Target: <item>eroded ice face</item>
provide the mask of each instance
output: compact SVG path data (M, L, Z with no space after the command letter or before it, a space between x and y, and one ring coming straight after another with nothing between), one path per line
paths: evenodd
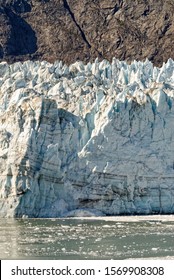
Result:
M155 67L147 60L143 62L134 62L129 65L114 58L111 64L105 60L101 62L97 61L84 65L81 61L67 67L58 61L52 64L46 62L20 62L10 65L4 62L0 64L0 164L1 216L20 216L25 215L33 217L81 216L100 215L167 213L174 213L174 189L173 185L174 173L174 161L173 126L174 112L173 108L174 90L174 63L171 59L160 68Z

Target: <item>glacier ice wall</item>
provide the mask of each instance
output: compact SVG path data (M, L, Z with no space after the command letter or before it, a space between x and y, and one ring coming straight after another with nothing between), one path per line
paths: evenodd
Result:
M0 63L0 217L58 217L104 215L170 213L174 213L174 63L171 59L160 68L154 67L147 59L144 63L135 61L129 65L114 58L111 64L105 60L101 62L97 60L93 63L84 64L80 62L67 66L58 61L52 64L45 61L39 62L28 61L9 65L5 62Z

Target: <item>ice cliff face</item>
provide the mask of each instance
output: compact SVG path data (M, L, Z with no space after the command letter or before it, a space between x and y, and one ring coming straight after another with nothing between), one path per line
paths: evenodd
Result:
M84 64L78 62L68 67L59 62L52 64L45 62L31 62L17 63L10 65L4 62L0 64L0 217L50 217L92 215L144 214L161 213L174 213L174 66L174 62L170 60L160 68L154 67L149 61L141 62L134 61L131 65L113 59L111 64L106 61Z

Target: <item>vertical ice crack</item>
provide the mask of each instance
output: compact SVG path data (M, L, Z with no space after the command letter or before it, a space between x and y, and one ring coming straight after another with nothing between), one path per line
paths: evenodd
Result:
M63 0L64 6L65 8L69 13L73 21L80 32L81 35L83 39L89 48L91 48L91 46L86 37L84 32L80 26L77 22L75 18L74 13L72 12L70 7L67 1L68 0Z

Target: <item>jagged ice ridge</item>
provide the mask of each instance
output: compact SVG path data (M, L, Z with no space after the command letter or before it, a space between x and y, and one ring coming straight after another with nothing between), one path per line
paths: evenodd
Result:
M77 62L69 66L63 65L61 61L51 64L45 61L39 62L28 61L9 65L5 62L0 63L0 217L57 217L134 214L174 213L174 66L174 62L170 59L160 68L154 67L147 59L144 63L135 61L131 64L113 59L111 64L105 60L101 62L97 61L85 65L81 62Z

